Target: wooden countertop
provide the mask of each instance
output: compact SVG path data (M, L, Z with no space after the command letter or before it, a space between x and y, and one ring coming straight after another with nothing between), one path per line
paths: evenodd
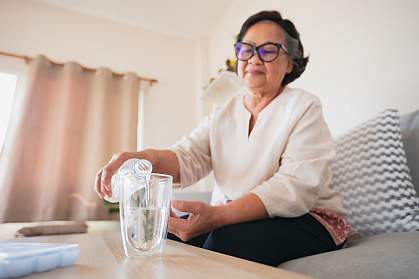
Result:
M14 238L14 234L18 229L32 223L10 223L0 224L0 241L11 240L18 242L43 242L78 243L81 249L80 257L73 266L62 268L40 273L34 273L25 278L133 278L178 278L182 279L195 278L203 279L212 278L228 278L232 279L241 278L274 278L279 279L284 278L297 279L310 278L303 275L237 258L195 247L167 239L163 254L158 256L148 256L132 258L125 258L120 233L119 221L92 221L88 223L89 227L87 234L77 234Z

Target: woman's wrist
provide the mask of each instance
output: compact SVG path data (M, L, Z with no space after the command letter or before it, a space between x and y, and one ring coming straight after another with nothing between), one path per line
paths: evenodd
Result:
M213 206L214 210L215 220L214 222L221 227L231 224L232 224L232 219L231 221L229 209L226 205L215 205L217 206Z
M158 168L158 161L157 154L156 150L147 149L145 150L136 152L136 157L140 159L144 159L149 161L152 164L153 168L154 169Z

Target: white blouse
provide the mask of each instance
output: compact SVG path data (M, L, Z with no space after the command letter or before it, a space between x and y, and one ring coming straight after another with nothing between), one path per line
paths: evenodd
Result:
M331 178L331 162L336 157L331 135L323 117L321 103L317 97L300 89L285 88L282 93L274 99L260 112L252 131L248 136L251 113L243 106L244 92L233 97L222 106L216 109L194 130L174 145L171 150L176 153L180 167L180 180L182 187L194 184L213 170L215 181L211 204L218 204L237 199L250 192L255 194L261 199L270 217L297 217L309 212L312 208L321 208L331 210L339 214L344 214L341 195L330 188Z

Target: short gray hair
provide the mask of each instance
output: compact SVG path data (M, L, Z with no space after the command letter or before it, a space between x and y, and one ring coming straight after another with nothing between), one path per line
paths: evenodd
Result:
M244 36L250 27L259 22L264 21L270 21L276 24L281 27L284 31L285 35L285 40L284 44L286 49L288 53L292 59L293 65L293 70L285 75L283 80L281 84L285 85L291 82L300 77L303 72L304 72L309 59L308 57L304 57L304 49L300 39L300 35L294 25L291 21L287 19L283 19L281 15L278 11L262 11L258 13L253 15L246 20L243 24L239 33L237 37L237 42L241 42Z

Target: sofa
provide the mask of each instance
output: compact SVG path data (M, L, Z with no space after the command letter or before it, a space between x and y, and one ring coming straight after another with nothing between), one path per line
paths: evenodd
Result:
M419 231L413 231L404 232L390 232L377 234L350 240L346 248L340 250L297 259L283 263L278 267L288 270L306 274L313 277L326 279L331 278L337 278L341 279L352 278L371 278L390 279L419 278ZM419 191L419 110L400 116L400 129L402 140L404 150L410 172L411 179L416 191L416 196Z
M371 278L390 279L419 278L419 231L409 231L407 232L393 232L377 233L373 235L352 237L341 250L296 259L280 264L279 268L305 274L313 277L326 279L331 278L347 279L351 278ZM407 162L410 172L411 180L417 193L419 193L419 110L400 116L398 122L400 126L401 140ZM179 191L173 194L175 199L198 200L209 202L210 197L210 193L200 192Z

